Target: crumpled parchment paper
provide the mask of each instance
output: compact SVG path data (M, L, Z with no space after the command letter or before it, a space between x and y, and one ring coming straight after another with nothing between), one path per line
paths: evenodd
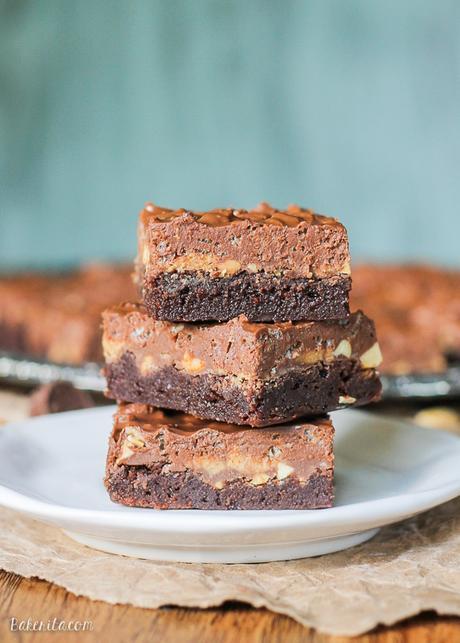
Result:
M9 510L0 509L0 568L28 577L36 577L54 582L75 594L114 603L154 608L164 605L203 607L217 606L226 600L238 600L288 615L301 623L327 633L345 635L356 635L371 629L379 623L391 624L429 608L443 614L460 615L460 498L403 523L382 529L373 540L349 550L321 557L284 562L253 564L182 564L135 559L99 552L78 544L63 534L59 529L39 523Z

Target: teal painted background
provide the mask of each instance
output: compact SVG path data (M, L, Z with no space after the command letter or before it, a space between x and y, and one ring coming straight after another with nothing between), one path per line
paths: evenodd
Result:
M446 263L459 263L460 142L460 2L453 0L222 0L106 1L0 0L0 265L63 265L87 258L128 258L134 254L136 214L146 199L165 205L203 209L222 205L251 206L263 198L279 206L295 201L341 218L349 228L355 258L425 258Z

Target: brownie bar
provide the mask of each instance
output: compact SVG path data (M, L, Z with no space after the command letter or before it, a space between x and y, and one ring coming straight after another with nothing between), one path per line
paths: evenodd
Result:
M207 422L182 413L162 411L146 405L136 404L121 404L115 416L107 460L105 484L112 500L129 506L148 507L159 509L317 509L331 506L333 499L333 425L327 417L308 422L304 419L299 423L249 431L235 425Z
M443 372L447 368L449 361L460 361L460 271L444 269L426 265L406 265L390 264L384 265L364 264L354 267L353 277L352 304L357 307L363 306L375 321L384 358L381 368L383 373L397 375L417 373Z
M79 364L86 361L102 361L100 325L100 315L103 309L121 300L135 297L135 291L129 267L98 264L85 266L79 270L61 274L29 273L0 277L0 350L41 358L60 363Z
M125 304L105 311L103 315L103 345L106 362L107 392L110 397L184 411L202 418L254 426L265 426L290 420L303 415L318 415L343 406L365 404L380 396L380 383L376 369L381 357L372 321L359 312L340 322L252 323L240 317L223 324L175 324L152 319L140 304Z
M349 315L350 260L346 228L335 219L315 214L298 206L289 206L286 211L278 211L263 202L252 211L226 209L200 213L183 210L173 211L148 203L140 214L138 255L136 273L144 304L153 318L170 321L226 321L242 314L252 321L266 321L340 319Z

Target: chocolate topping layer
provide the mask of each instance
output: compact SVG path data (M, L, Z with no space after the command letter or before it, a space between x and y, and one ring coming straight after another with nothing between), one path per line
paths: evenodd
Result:
M298 277L317 278L350 274L350 260L347 234L344 226L335 219L315 214L298 206L290 206L284 211L276 210L267 204L261 204L252 211L228 209L197 213L182 209L175 211L148 204L140 215L138 235L139 245L137 264L138 280L140 284L164 272L201 271L208 272L213 277L235 275L242 271L251 273L266 272L293 278Z
M143 222L161 222L170 221L185 214L191 215L196 222L215 227L226 225L243 220L248 220L252 223L292 227L297 225L303 221L309 224L319 224L340 225L336 219L316 214L311 210L302 208L298 205L290 204L285 211L275 209L267 203L262 202L252 210L236 209L216 209L205 212L195 212L184 209L174 210L154 205L153 203L147 203L142 211L141 216Z
M126 303L107 310L103 313L103 343L105 360L110 365L128 353L132 355L140 372L144 375L172 366L176 369L194 376L203 374L230 375L239 380L249 381L271 379L281 375L291 369L302 369L309 365L320 362L327 363L345 357L362 364L362 368L377 368L380 357L373 322L359 311L342 321L307 322L250 323L243 316L221 324L194 324L165 322L152 319L141 305Z

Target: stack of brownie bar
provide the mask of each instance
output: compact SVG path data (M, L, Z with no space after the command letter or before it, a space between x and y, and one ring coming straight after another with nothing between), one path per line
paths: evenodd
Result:
M105 483L112 500L131 506L162 508L227 509L311 509L331 506L333 498L333 426L326 413L341 407L365 404L379 397L380 383L376 369L381 359L373 322L361 312L349 313L350 263L347 232L339 222L293 205L281 212L263 203L253 210L216 210L205 213L167 210L147 203L140 216L136 278L143 303L124 303L103 313L103 344L108 396L120 400L109 445Z

